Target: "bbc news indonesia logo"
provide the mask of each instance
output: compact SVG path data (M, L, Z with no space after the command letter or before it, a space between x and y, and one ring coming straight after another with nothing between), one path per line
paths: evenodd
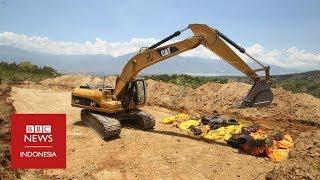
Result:
M30 168L66 168L66 118L65 114L13 114L11 117L11 165L12 169L17 169L21 168L25 169Z
M28 142L32 143L41 142L46 142L50 143L53 142L53 138L51 132L51 125L26 125L26 133L24 136L24 142L26 143ZM20 157L57 157L56 153L53 151L32 151L34 152L28 151L24 151L26 152L20 152ZM43 146L34 145L30 146L26 146L24 147L35 148L52 148L52 145L47 146Z

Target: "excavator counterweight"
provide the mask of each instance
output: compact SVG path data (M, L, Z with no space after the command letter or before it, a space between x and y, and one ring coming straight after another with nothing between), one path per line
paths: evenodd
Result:
M141 49L135 56L130 59L124 67L121 74L117 79L114 87L103 86L94 90L91 86L81 86L73 90L72 95L72 100L71 105L75 107L83 108L81 115L83 121L90 125L97 132L104 138L110 138L119 136L121 128L120 121L124 119L136 121L140 129L144 130L148 130L153 128L155 124L155 120L153 116L138 109L146 103L146 85L144 80L136 78L140 71L147 67L177 55L181 53L195 48L202 45L217 55L222 59L252 79L254 83L251 89L238 105L239 108L258 107L264 107L270 105L273 99L273 94L270 88L270 80L269 67L264 65L248 54L245 50L219 31L204 24L190 24L188 27L176 32L153 45L147 48ZM254 70L237 55L229 45L231 45L259 64L263 68ZM184 40L166 45L163 44L178 36L187 29L191 29L194 35ZM265 71L265 78L258 77L257 71Z

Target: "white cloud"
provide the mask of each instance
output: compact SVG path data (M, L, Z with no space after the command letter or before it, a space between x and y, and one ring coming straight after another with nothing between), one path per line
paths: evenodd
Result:
M289 59L300 61L304 61L314 63L320 63L320 54L315 54L306 52L304 49L300 50L295 47L290 47L292 48L287 49L286 53L288 54Z
M42 52L53 54L66 54L70 55L79 54L107 54L113 56L118 56L127 54L139 50L140 47L150 45L158 41L153 38L147 38L143 39L139 38L133 38L127 42L110 42L103 40L97 37L94 42L87 41L83 43L65 42L59 42L50 40L46 37L32 36L28 36L21 34L17 34L10 32L4 32L0 34L0 44L5 45L11 46L33 51Z
M308 52L307 51L303 49L299 50L299 49L295 47L291 47L287 49L277 50L279 49L267 50L264 48L259 44L255 44L250 47L246 49L247 52L258 59L262 62L283 67L300 68L320 68L320 54L316 54Z
M34 36L29 36L22 34L17 34L10 32L0 33L0 45L5 45L24 49L32 51L56 54L78 55L87 54L103 54L110 55L115 57L138 51L142 47L150 46L159 40L152 38L133 38L127 42L110 42L97 38L93 42L87 41L83 43L65 42L53 41L46 37ZM259 44L254 44L246 49L247 52L264 63L285 67L302 68L320 68L320 54L310 53L303 49L299 49L293 46L287 49L276 49L268 50ZM202 46L199 46L198 48L182 53L181 56L207 58L214 59L218 59L220 58ZM232 47L246 62L252 62L249 58L241 54ZM170 41L170 43L179 41L178 40Z

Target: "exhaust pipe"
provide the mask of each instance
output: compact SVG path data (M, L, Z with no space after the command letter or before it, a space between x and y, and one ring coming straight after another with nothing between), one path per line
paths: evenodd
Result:
M270 88L270 86L268 82L264 79L261 79L261 80L254 83L254 84L248 93L242 100L239 106L237 107L241 108L260 107L265 107L270 105L273 99L273 94Z

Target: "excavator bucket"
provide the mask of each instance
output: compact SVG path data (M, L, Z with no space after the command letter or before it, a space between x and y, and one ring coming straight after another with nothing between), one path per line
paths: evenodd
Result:
M254 84L248 93L242 100L240 103L239 108L259 107L264 107L270 105L273 99L273 94L270 88L270 86L266 80L262 79Z

